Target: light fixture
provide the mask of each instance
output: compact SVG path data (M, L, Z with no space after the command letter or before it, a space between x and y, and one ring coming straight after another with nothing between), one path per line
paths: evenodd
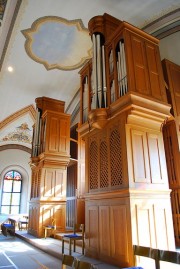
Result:
M8 66L8 70L9 72L13 72L13 70L14 70L12 66Z

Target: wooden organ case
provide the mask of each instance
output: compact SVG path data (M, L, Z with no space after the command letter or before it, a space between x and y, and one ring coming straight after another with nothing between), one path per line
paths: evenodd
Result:
M133 249L134 244L163 249L175 249L170 198L162 130L162 126L170 116L170 106L167 102L158 44L158 40L128 23L119 20L105 13L103 16L93 17L89 22L89 29L93 45L93 58L80 70L81 82L81 124L78 130L85 143L86 190L85 201L86 245L86 255L106 261L122 267L134 266ZM154 268L151 263L150 268Z
M59 231L65 231L66 205L66 191L67 169L70 158L70 115L64 114L64 102L45 97L36 98L37 115L36 122L34 127L31 162L30 163L32 171L31 196L29 210L29 223L28 232L38 237L42 237L44 234L43 226L49 225L52 223L52 219L56 219L56 226Z
M176 246L180 246L180 165L179 167L180 161L180 66L166 59L163 59L162 63L166 85L166 89L167 93L168 101L172 106L172 116L167 122L165 126L164 124L163 130L165 146L166 157L167 167L168 171L169 185L172 190L171 195L172 210L173 216L174 230Z

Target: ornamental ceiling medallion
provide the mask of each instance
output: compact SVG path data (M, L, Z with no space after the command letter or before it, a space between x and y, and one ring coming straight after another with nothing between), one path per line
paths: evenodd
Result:
M47 70L55 69L66 70L72 70L80 68L86 61L92 57L92 44L88 29L86 29L80 19L70 21L59 17L51 16L39 18L32 24L31 28L23 30L22 32L26 39L25 46L26 51L30 58L39 63L43 64Z

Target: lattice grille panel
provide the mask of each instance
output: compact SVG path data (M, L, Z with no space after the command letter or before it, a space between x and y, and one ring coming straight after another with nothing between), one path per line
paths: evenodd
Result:
M118 130L116 129L112 131L110 135L110 160L111 178L111 186L118 186L122 184L123 182L122 160L121 147L120 134Z
M90 184L89 187L91 189L97 189L98 187L98 147L96 142L94 140L92 143L91 141L90 147L90 151L89 168L89 180L90 178L89 183Z
M102 141L100 145L100 188L107 188L109 184L108 183L108 158L107 143L104 141Z

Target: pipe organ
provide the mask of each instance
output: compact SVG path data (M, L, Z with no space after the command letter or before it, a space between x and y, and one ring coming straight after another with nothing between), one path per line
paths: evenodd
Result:
M66 191L67 169L70 159L70 115L64 114L64 102L45 97L40 97L35 99L37 108L36 121L33 134L32 151L31 161L30 163L32 172L31 195L29 205L29 219L28 232L38 237L42 237L44 233L43 227L52 223L52 219L56 219L56 226L59 231L65 231L66 211Z
M167 102L159 50L158 40L129 23L119 20L105 13L105 15L93 17L88 24L90 34L92 38L93 58L80 70L81 82L81 123L78 131L85 142L86 191L85 200L86 246L86 255L106 261L122 267L134 266L133 249L133 244L158 248L174 250L175 246L170 198L170 191L168 183L162 127L171 116L170 111L170 106ZM144 268L154 268L154 264L148 264Z

